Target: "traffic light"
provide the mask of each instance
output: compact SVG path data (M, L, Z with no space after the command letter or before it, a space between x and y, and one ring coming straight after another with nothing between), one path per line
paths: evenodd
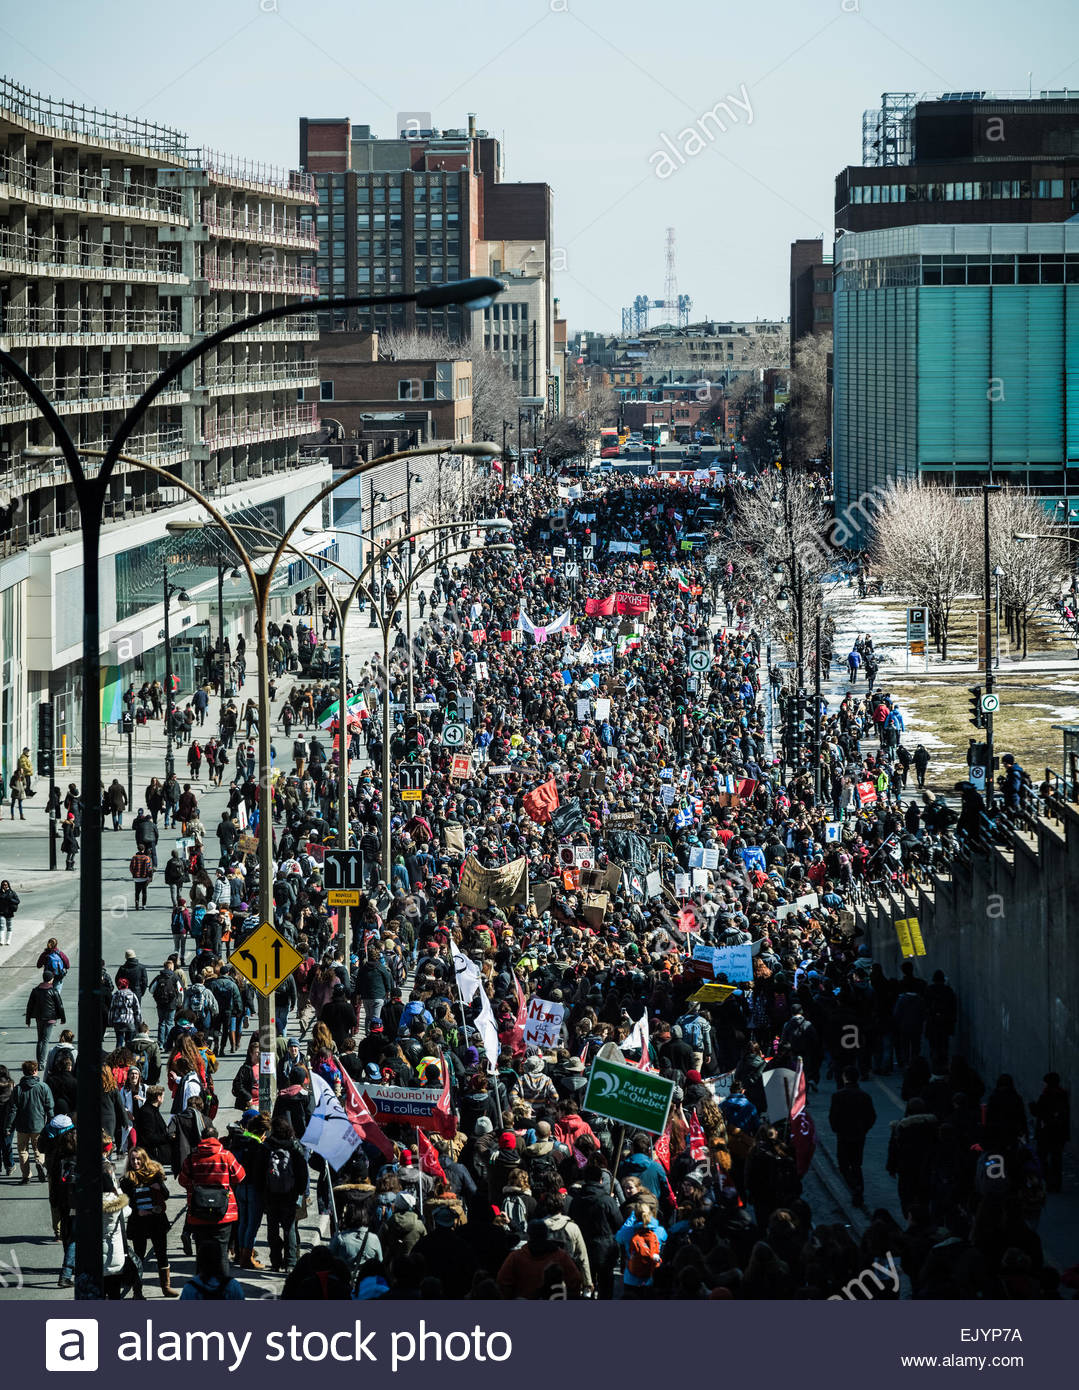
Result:
M419 761L421 754L421 748L419 740L419 730L417 715L411 714L406 718L405 727L405 758L407 762L412 763Z
M981 708L982 687L980 685L970 688L970 722L976 728L984 728L984 720Z
M446 695L445 722L452 723L459 722L459 694L456 682L446 684Z

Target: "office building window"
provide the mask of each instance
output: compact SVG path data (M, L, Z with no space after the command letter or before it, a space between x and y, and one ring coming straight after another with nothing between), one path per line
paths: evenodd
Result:
M368 231L370 228L370 214L359 212L356 217L356 225L357 231Z
M421 212L416 212L414 215L414 220L413 224L415 230L423 230L426 226L426 214Z
M330 244L329 239L324 237L319 239L319 255L326 258L329 254L329 248Z
M425 185L417 181L414 185L413 192L413 198L414 204L426 202L427 196L427 190Z
M332 282L335 287L343 287L346 283L346 269L344 265L333 267L332 278Z
M372 199L375 204L385 204L387 200L387 195L385 187L375 187L372 191Z
M370 201L370 189L366 184L358 183L356 189L356 200L357 204L368 204Z
M376 265L374 268L374 283L379 284L385 284L387 277L387 268L383 265Z
M362 285L366 285L370 284L371 278L371 270L369 266L365 265L361 265L357 267L357 282Z
M459 195L460 191L457 182L454 181L447 184L445 194L447 202L454 203L459 202Z
M415 238L414 243L414 254L417 256L426 256L428 252L428 244L426 239Z
M332 217L331 229L333 233L344 233L345 229L345 217L343 213L334 213Z
M320 382L320 394L319 399L322 401L330 401L334 400L334 384L333 380L324 380Z
M401 230L403 227L403 221L401 212L391 212L389 215L389 227L391 230Z
M414 380L410 378L398 380L398 399L406 401L419 398L414 393Z
M368 259L371 254L371 240L358 240L356 243L356 251L358 259Z
M401 188L398 184L397 186L391 186L389 193L389 199L390 203L401 203L402 199L402 192Z
M428 268L426 264L421 264L417 263L414 268L414 278L417 284L422 283L426 284L428 281Z
M344 185L340 183L334 185L332 189L332 197L331 199L333 204L344 204Z
M431 264L430 275L431 282L441 282L445 278L443 265L437 263Z
M316 215L316 229L318 233L324 233L329 231L329 214L325 213L320 213Z
M333 240L333 256L338 259L343 259L346 253L345 248L345 241L343 238Z
M329 285L329 267L321 265L317 267L316 274L317 283L320 285Z

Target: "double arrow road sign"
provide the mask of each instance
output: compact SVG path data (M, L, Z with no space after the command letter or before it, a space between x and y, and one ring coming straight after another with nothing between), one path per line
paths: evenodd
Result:
M302 962L303 957L270 923L263 923L231 954L229 961L253 986L261 995L270 996Z

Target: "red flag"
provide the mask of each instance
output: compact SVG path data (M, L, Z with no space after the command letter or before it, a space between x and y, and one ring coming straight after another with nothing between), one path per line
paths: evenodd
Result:
M661 1164L665 1171L669 1172L670 1166L670 1145L671 1141L669 1124L664 1132L655 1142L653 1146L653 1153L655 1160Z
M603 599L586 599L585 610L587 616L599 616L608 617L614 615L616 601L615 594Z
M514 975L514 981L517 993L518 1003L517 1016L510 1037L512 1051L515 1055L525 1052L524 1035L527 1019L527 1003L518 977Z
M806 1109L807 1101L807 1088L803 1062L799 1058L795 1085L789 1113L790 1120L794 1120L800 1113Z
M706 1137L695 1110L690 1113L689 1130L689 1142L690 1156L695 1163L706 1159L708 1153Z
M523 806L530 818L538 825L545 825L550 821L550 813L559 806L559 797L555 778L551 777L524 795Z
M417 1147L421 1171L446 1182L446 1176L440 1162L437 1149L422 1130L417 1129Z
M346 1113L363 1140L372 1144L390 1161L394 1161L395 1147L376 1122L364 1096L360 1093L351 1077L342 1066L341 1073L343 1095L342 1100Z

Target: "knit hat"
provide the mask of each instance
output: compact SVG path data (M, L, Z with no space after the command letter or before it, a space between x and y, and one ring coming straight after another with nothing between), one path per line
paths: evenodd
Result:
M686 1074L686 1079L688 1083L701 1083L702 1079L701 1074L698 1069L689 1069Z
M517 1146L517 1137L515 1133L511 1131L505 1131L500 1135L499 1142L500 1149L515 1150Z

